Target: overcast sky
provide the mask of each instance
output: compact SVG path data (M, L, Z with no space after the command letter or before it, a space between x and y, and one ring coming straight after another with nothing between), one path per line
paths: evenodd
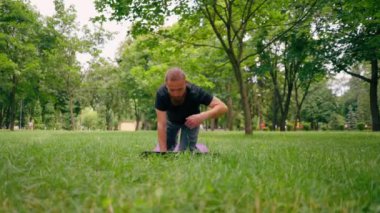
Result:
M128 26L126 22L122 23L118 23L114 21L112 22L108 22L104 24L104 28L112 32L118 33L114 35L112 40L108 41L104 46L102 56L106 58L114 59L118 49L122 42L125 38ZM77 21L82 25L86 24L91 25L90 18L96 16L97 12L95 8L92 0L64 0L66 8L70 5L74 5L74 6L77 11ZM53 0L30 0L31 4L35 6L40 13L45 16L52 16L55 12ZM78 60L84 65L90 58L88 55L79 55Z

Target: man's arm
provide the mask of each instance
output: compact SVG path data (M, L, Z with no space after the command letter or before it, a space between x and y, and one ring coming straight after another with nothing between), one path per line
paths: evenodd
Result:
M166 152L167 150L167 144L166 125L167 120L166 115L166 111L161 111L157 109L156 108L157 119L157 123L158 141L160 149L160 152Z
M211 102L208 107L210 109L204 112L187 117L186 120L185 125L190 128L194 128L200 125L204 120L212 118L216 118L220 116L228 111L228 109L225 103L224 104L221 100L214 96Z

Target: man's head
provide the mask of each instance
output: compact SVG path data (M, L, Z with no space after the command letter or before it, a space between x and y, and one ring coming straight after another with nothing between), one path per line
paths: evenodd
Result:
M168 89L169 95L171 99L171 102L175 105L180 105L184 102L186 93L186 76L184 72L179 68L175 67L168 70L165 77L166 88Z

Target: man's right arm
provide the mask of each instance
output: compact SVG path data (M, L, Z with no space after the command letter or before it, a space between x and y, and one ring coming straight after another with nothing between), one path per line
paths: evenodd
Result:
M160 152L166 152L167 150L167 143L166 126L167 120L166 115L166 111L161 111L157 109L156 108L157 119L157 123L158 141L160 149Z

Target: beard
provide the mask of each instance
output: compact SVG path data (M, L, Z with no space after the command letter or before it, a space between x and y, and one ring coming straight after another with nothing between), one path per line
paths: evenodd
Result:
M183 97L173 98L171 97L170 99L172 104L175 106L178 106L183 104L185 100L185 96L181 96Z

